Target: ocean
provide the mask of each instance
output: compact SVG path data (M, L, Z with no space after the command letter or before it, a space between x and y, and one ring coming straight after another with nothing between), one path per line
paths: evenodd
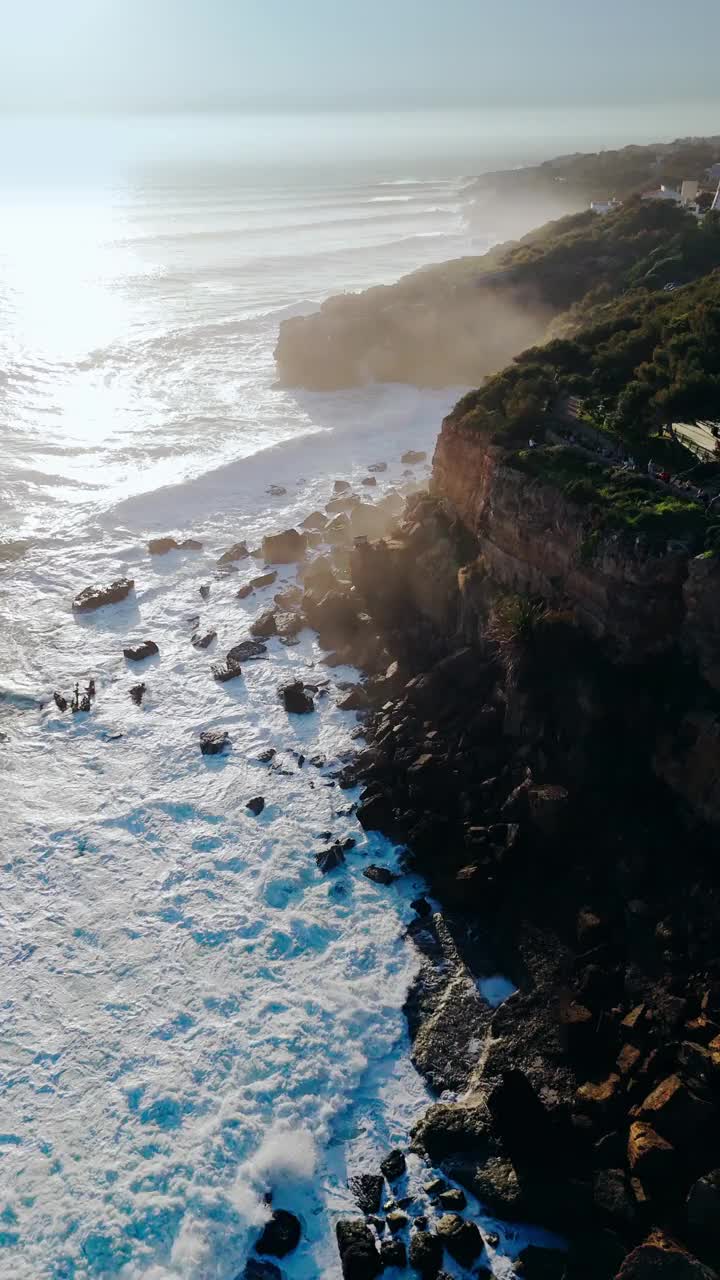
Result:
M353 746L356 715L336 709L337 683L356 673L327 669L309 631L295 648L271 640L267 659L246 665L242 680L216 685L209 663L243 637L277 586L239 602L236 589L258 571L256 561L218 578L216 558L231 543L283 529L329 500L334 479L360 480L370 462L388 462L378 492L407 483L399 456L407 448L431 451L441 418L461 391L376 386L323 395L277 388L272 355L280 319L314 309L328 294L386 283L417 267L488 247L502 227L477 240L463 221L463 189L472 173L573 148L568 122L498 124L463 115L199 118L1 122L0 235L0 756L5 784L0 947L3 981L0 1069L0 1275L25 1280L235 1280L267 1213L264 1192L302 1216L303 1243L282 1265L288 1280L339 1276L333 1222L353 1207L346 1181L406 1138L429 1098L410 1062L402 1007L417 961L404 936L421 883L410 874L386 889L361 876L367 857L400 869L402 851L361 832L331 774ZM125 574L135 579L135 595L122 605L78 619L69 606L82 586ZM288 719L276 696L283 678L310 673L323 683L316 715ZM338 872L322 877L313 859L326 831L359 842ZM98 691L91 714L59 712L50 695L92 678ZM150 558L146 541L159 533L200 539L204 550ZM502 1278L528 1233L494 1222L502 1239L491 1268ZM128 641L151 637L161 650L137 675L121 653ZM201 757L198 736L206 727L227 729L232 747L224 757ZM219 633L207 653L189 644L198 625ZM140 677L147 685L141 707L127 693ZM267 800L259 819L244 807L258 793ZM422 1165L410 1172L421 1205ZM270 747L277 753L271 767L258 759Z

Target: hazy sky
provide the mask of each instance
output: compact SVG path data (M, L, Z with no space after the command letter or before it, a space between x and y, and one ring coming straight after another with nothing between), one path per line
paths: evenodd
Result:
M720 0L482 0L0 0L0 108L89 108L310 107L599 104L694 102L720 103ZM707 130L720 132L720 111Z

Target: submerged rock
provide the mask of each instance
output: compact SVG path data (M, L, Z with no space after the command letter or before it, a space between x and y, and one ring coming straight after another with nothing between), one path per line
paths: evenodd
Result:
M307 714L316 710L312 696L306 691L302 681L296 681L281 687L278 692L286 711L293 714Z
M203 543L197 540L191 539L185 539L181 541L177 541L174 537L166 536L150 540L148 544L148 550L151 555L163 555L175 550L183 550L198 551L203 549Z
M398 877L387 868L372 864L363 869L363 875L367 878L375 883L386 886L392 884Z
M229 745L230 741L228 732L224 730L207 730L200 733L200 747L202 755L210 755L221 754Z
M262 589L275 583L278 575L276 569L257 576L250 581L250 585L251 589Z
M316 863L322 874L326 874L341 865L344 861L344 852L341 844L336 842L328 849L320 851L316 856Z
M125 599L134 588L134 580L124 577L115 580L108 585L95 585L84 588L75 598L72 605L73 610L77 612L86 612L119 602Z
M256 1252L277 1257L283 1257L295 1250L301 1238L301 1225L299 1219L289 1211L281 1209L273 1210L271 1218L266 1224L256 1244Z
M385 1158L381 1163L380 1168L385 1178L390 1182L398 1180L406 1171L406 1162L404 1154L400 1149L393 1149Z
M204 601L205 600L209 599L211 591L210 584L202 584L199 588L199 593Z
M362 478L361 485L369 487L377 487L377 478L373 475Z
M146 640L137 646L130 646L123 649L123 656L127 659L133 661L141 661L146 659L159 653L159 647L153 640Z
M387 1239L382 1242L380 1251L383 1268L404 1268L407 1264L407 1257L405 1245L402 1241L395 1239Z
M283 1280L280 1268L275 1264L266 1260L251 1258L247 1263L242 1273L235 1280Z
M246 808L255 816L259 816L265 808L265 802L264 797L260 796L251 798L246 804Z
M370 464L368 467L368 471L372 473L382 473L387 471L388 464L385 462L380 462L378 463Z
M401 463L408 465L415 465L427 460L427 454L425 451L413 450L408 450L401 455Z
M218 565L226 565L249 557L250 553L245 542L241 542L235 544L222 554L217 561Z
M286 495L287 491L286 487L274 483L269 486L266 491L268 495L278 497Z
M213 629L205 633L195 632L191 638L191 642L194 647L199 650L206 650L217 637L217 633Z

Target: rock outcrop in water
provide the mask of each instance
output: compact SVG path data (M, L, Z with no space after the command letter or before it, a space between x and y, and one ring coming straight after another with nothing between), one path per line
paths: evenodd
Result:
M88 612L124 600L134 588L134 580L123 577L115 580L111 583L106 585L95 585L86 587L75 597L72 608L76 612Z

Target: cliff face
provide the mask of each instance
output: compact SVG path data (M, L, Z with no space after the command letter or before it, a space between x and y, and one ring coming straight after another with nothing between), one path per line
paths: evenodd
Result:
M578 621L622 660L635 662L678 646L696 660L708 684L720 689L720 598L717 559L697 559L678 549L655 555L612 534L592 542L592 553L588 549L593 527L585 509L569 502L557 488L540 483L510 465L507 452L474 430L463 429L451 417L445 420L435 451L432 492L456 514L477 541L488 574L500 590L542 598L554 605L572 609Z

